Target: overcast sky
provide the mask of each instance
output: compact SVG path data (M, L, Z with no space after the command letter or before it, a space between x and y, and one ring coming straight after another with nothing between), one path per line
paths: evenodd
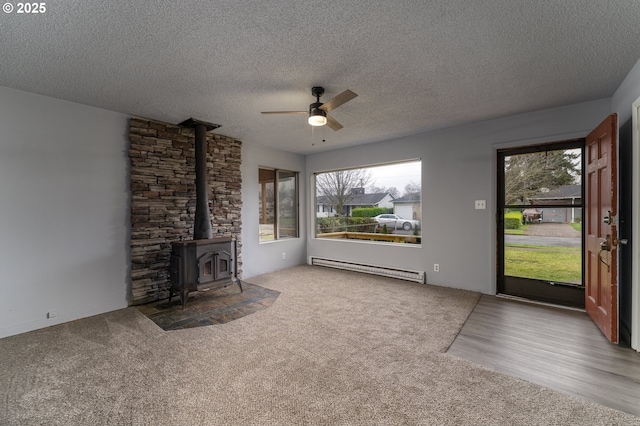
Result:
M368 169L371 173L372 180L371 185L378 187L396 187L400 192L402 194L406 185L409 183L413 182L419 185L421 184L421 161L416 161L412 162L374 167Z

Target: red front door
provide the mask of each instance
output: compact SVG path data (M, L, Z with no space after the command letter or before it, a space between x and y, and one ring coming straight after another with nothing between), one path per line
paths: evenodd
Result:
M585 204L586 208L585 293L585 307L587 312L608 339L614 343L618 342L617 248L618 241L617 228L617 167L616 162L617 114L612 114L586 137L586 177Z

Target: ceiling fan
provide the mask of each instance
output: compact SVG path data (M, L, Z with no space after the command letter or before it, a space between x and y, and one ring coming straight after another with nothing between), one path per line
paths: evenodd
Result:
M358 95L350 90L346 90L324 103L320 102L320 98L324 93L324 88L316 86L312 88L312 95L316 97L316 102L309 105L309 111L270 111L262 112L262 114L308 114L309 118L308 121L311 126L321 126L326 125L335 131L339 130L344 127L327 113L358 96Z

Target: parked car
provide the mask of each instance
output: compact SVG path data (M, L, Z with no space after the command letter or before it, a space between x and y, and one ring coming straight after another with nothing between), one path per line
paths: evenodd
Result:
M395 214L382 214L372 218L381 226L385 225L394 229L402 229L408 231L420 226L420 221L417 220L407 219Z

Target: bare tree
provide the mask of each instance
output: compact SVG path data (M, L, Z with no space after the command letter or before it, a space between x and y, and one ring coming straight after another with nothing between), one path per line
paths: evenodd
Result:
M571 150L553 151L523 154L506 157L504 162L505 190L505 204L512 204L525 203L527 199L538 194L545 189L553 189L563 185L574 183L581 173L580 165L578 161L580 154Z
M336 210L341 217L344 207L355 197L354 188L365 188L371 180L370 172L365 169L350 169L318 174L316 177L316 186L317 194L325 197L325 202Z
M420 183L416 183L412 181L406 185L405 186L403 195L409 195L415 193L420 193L421 191L421 185Z

